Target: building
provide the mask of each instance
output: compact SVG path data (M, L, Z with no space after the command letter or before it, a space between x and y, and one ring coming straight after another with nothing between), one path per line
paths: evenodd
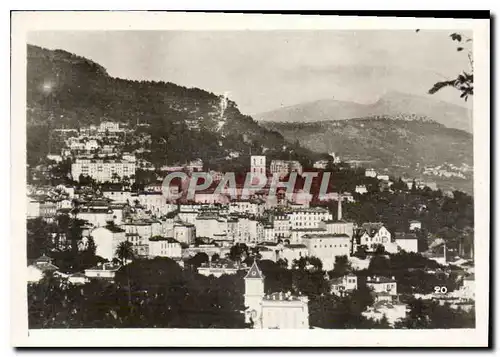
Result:
M307 234L302 237L302 239L308 250L310 256L314 256L318 258L322 261L324 270L329 270L333 269L335 261L335 257L344 255L349 257L351 249L351 240L347 234L338 234L325 233L321 234Z
M68 282L75 285L81 285L87 283L89 279L87 277L84 273L75 273L68 276Z
M359 194L366 194L368 192L366 186L364 185L356 185L355 192Z
M97 129L99 133L105 133L106 131L110 133L113 133L121 131L119 125L119 123L115 122L107 121L103 121Z
M407 252L412 252L417 253L418 251L418 239L415 233L396 232L394 236L395 240L395 243L402 249Z
M377 175L377 179L383 181L389 181L390 177L389 179L389 175L382 174L378 174L380 175Z
M148 239L149 249L148 251L151 258L158 257L166 257L174 259L181 258L182 256L182 248L180 243L176 240L172 238L168 237L155 236Z
M389 278L382 276L375 276L371 277L367 277L366 285L371 288L376 295L381 294L387 294L391 296L397 296L397 282L394 277Z
M291 220L289 216L284 214L279 214L274 216L273 223L274 230L275 240L282 240L287 239L290 237L292 228L291 225Z
M85 276L90 279L96 278L99 279L104 279L113 281L115 277L116 273L121 267L120 265L111 263L98 263L98 265L94 267L85 270Z
M102 206L84 207L80 208L77 212L76 218L82 220L86 221L92 225L98 227L107 226L109 223L114 221L113 215L113 211L107 206Z
M270 173L274 175L276 173L279 177L283 177L287 175L290 171L290 166L288 161L282 160L272 160L270 164Z
M119 227L115 226L108 226L104 227L99 227L92 230L90 234L96 246L96 255L101 257L110 261L116 257L116 250L119 244L126 241L126 237L125 230Z
M364 223L358 230L355 237L356 245L357 246L353 248L355 252L358 246L366 246L369 250L373 250L379 244L384 246L388 248L391 244L391 233L385 228L384 224L379 222L375 223Z
M298 260L303 257L307 257L309 255L309 251L306 245L302 244L290 244L282 246L282 247L279 253L279 258L286 260L288 264L288 268L291 268L294 260Z
M327 209L319 207L315 207L311 208L301 208L295 209L287 213L290 219L291 229L306 228L319 228L321 220L322 221L332 220L332 216Z
M421 222L416 220L411 220L409 223L409 229L410 231L421 230L422 228Z
M309 329L308 298L303 296L294 296L289 293L285 293L281 292L268 295L264 294L264 276L255 261L245 277L245 290L244 301L246 309L245 312L245 318L246 322L252 324L252 327L258 329Z
M111 182L117 179L121 179L125 176L129 178L130 182L134 182L132 176L135 176L136 172L136 163L131 161L121 160L93 159L76 159L74 163L71 166L71 174L74 180L78 182L80 175L90 177L98 182Z
M27 273L27 277L28 283L36 283L40 281L47 274L54 273L58 272L59 268L51 263L54 260L44 254L40 257L34 261L27 268L28 272Z
M250 159L251 160L250 171L253 174L262 175L266 176L266 156L258 156L252 155Z
M231 261L227 259L221 259L216 262L203 263L197 270L199 274L203 275L208 276L212 275L217 278L225 274L230 275L236 274L239 270L248 270L247 264L239 264Z
M313 168L320 169L326 169L328 165L329 161L327 160L317 160L319 161L315 161L313 165Z
M365 177L369 177L376 178L377 176L377 174L375 170L373 169L366 169L365 172Z
M197 217L194 223L196 231L198 237L205 237L214 239L215 237L227 232L227 221L223 219L217 214L210 212L206 213L200 213Z
M174 224L173 233L173 238L178 241L178 242L183 243L188 245L193 243L195 241L196 235L196 229L194 225L192 224L179 222Z
M284 240L285 243L292 244L302 244L302 237L307 234L315 234L328 233L325 228L319 227L321 228L304 228L292 229L291 232L290 238Z
M348 274L341 277L336 278L329 280L330 289L331 293L339 296L343 296L349 293L358 288L358 280L356 275L352 274Z

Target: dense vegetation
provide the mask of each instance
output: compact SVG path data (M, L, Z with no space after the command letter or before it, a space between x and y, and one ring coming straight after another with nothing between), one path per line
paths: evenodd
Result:
M89 60L64 51L52 51L28 44L27 84L28 164L37 164L49 151L47 138L52 128L78 128L99 123L104 120L112 120L134 128L137 123L150 124L150 128L143 128L151 137L151 154L149 158L154 164L183 163L199 157L213 166L226 164L224 160L231 151L244 155L266 153L270 158L275 155L296 158L307 158L312 152L301 148L284 148L288 145L280 134L261 127L251 117L240 113L235 102L228 101L226 110L221 114L220 103L222 97L198 88L186 88L169 82L135 81L109 77L101 66ZM219 121L224 121L222 127L217 126Z
M472 134L456 129L451 129L432 121L410 121L385 118L371 119L355 119L336 121L327 121L307 123L289 123L261 122L263 126L271 130L279 132L288 140L298 140L299 145L316 152L334 152L344 159L351 159L365 161L364 165L380 169L389 168L392 173L400 176L419 177L424 166L437 166L446 162L459 166L463 163L473 166L473 139ZM429 181L436 181L440 184L452 183L455 187L472 192L472 177L465 180L454 180L429 177Z

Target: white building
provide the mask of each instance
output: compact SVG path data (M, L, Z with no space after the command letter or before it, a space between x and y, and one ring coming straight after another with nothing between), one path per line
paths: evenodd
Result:
M91 268L85 270L85 276L88 278L93 278L113 280L115 277L116 273L120 268L122 266L111 263L97 263L99 264L95 267Z
M312 208L302 208L296 209L286 214L290 217L291 229L306 228L319 228L320 222L325 221L331 220L332 216L327 209L319 207Z
M106 227L100 227L92 230L90 234L96 246L96 255L111 261L112 259L116 257L116 249L120 243L126 241L125 230L115 226L110 226Z
M342 296L349 293L358 288L358 280L356 275L352 274L348 274L341 277L335 278L329 281L331 293L338 296Z
M382 276L375 276L371 277L367 277L366 283L368 287L372 289L374 293L379 294L388 294L392 296L397 296L397 282L394 277L389 278Z
M232 275L236 273L241 270L249 270L245 264L239 264L231 261L227 259L221 259L216 262L203 263L197 270L199 274L203 275L208 276L212 275L217 278L223 275Z
M43 255L35 260L32 264L27 267L27 279L28 283L36 283L40 281L46 274L54 273L58 272L59 268L52 264L52 259L46 256L47 255Z
M373 169L366 169L365 172L365 177L369 177L376 178L377 176L377 174L375 170Z
M114 221L113 215L113 211L107 206L103 206L101 207L84 207L79 209L76 216L77 219L85 220L95 227L107 226L109 223Z
M107 131L110 133L119 132L120 130L119 123L115 122L107 121L103 121L98 128L98 132L103 133L104 133Z
M252 174L265 175L266 175L266 156L258 156L252 155L250 159L251 159L250 171Z
M185 223L175 223L174 226L173 232L174 234L173 238L178 241L178 242L187 244L191 244L195 241L196 235L196 229L194 225L193 224Z
M421 230L422 228L421 222L416 220L411 220L409 223L409 229L410 231Z
M294 260L298 260L303 257L307 257L309 255L309 251L306 245L302 244L290 244L282 246L279 254L279 258L288 261L288 268L291 268Z
M359 194L366 194L368 192L366 186L364 185L356 185L355 192Z
M267 296L264 292L264 277L255 261L245 277L245 295L244 297L246 310L245 317L246 322L253 324L253 328L262 329L309 329L308 297L294 296L289 293L274 293Z
M328 164L328 160L319 160L315 162L314 161L313 168L320 169L326 169Z
M345 234L338 234L324 233L322 234L306 234L301 238L308 249L309 255L319 258L322 262L324 271L333 269L336 256L350 256L351 242L349 236Z
M391 233L385 227L383 223L364 223L358 231L357 234L356 241L357 245L366 245L369 249L373 249L376 245L380 244L389 249L391 244Z
M410 233L396 232L395 235L395 243L402 249L407 252L412 252L417 253L418 251L418 239L415 233Z
M181 246L179 242L172 238L167 237L155 236L148 239L149 249L149 257L166 257L174 259L182 258L182 250Z
M76 159L74 163L71 166L71 172L73 179L78 182L80 175L91 177L98 182L112 182L117 177L122 178L126 176L132 181L131 176L135 176L136 172L136 164L133 162L122 160L108 160L100 159L96 160L92 159Z

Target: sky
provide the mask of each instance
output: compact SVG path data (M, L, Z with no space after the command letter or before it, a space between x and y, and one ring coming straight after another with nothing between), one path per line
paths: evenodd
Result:
M454 31L373 30L345 31L334 30L306 31L253 31L56 31L31 32L28 36L28 43L51 49L62 49L90 59L104 66L111 76L125 79L167 81L189 87L197 87L219 94L227 92L230 99L236 102L243 113L254 114L301 103L330 98L361 103L373 103L386 93L393 91L428 96L427 91L437 81L453 78L469 66L466 51L456 52L456 45L448 35ZM459 98L459 92L450 88L431 96L436 99L464 106L469 105Z

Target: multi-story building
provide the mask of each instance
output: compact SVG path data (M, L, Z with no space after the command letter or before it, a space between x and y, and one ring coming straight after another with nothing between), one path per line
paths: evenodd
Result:
M322 261L324 270L329 270L333 269L336 257L345 255L346 257L350 255L350 249L351 242L349 236L345 234L338 234L325 233L321 234L306 234L301 238L308 249L309 254L318 258Z
M397 282L394 276L390 278L383 276L374 276L372 277L368 276L366 282L367 286L372 289L375 294L387 294L391 296L397 296Z
M149 249L149 257L166 257L174 259L179 259L182 255L182 248L180 243L176 240L169 237L155 236L148 239Z
M340 296L347 294L358 288L358 280L356 275L352 274L348 274L341 277L335 278L329 281L330 289L331 293Z
M218 214L208 213L200 213L196 218L194 223L196 230L197 237L205 237L213 239L223 233L227 233L227 220L223 219L217 215Z
M264 175L266 175L266 156L260 156L252 155L250 159L251 161L250 166L250 170L251 174Z
M275 174L279 175L279 177L283 177L287 175L290 171L290 165L288 161L284 160L272 160L270 164L270 173L274 175Z
M111 182L117 178L122 178L127 176L131 182L133 180L132 176L135 176L136 170L136 164L133 162L122 160L110 160L100 159L96 160L92 159L76 159L71 168L71 173L74 180L79 180L80 175L91 177L98 182Z
M116 226L109 226L105 227L99 227L91 231L90 235L91 235L96 246L96 255L101 257L110 261L116 257L116 249L120 243L126 241L125 230L122 229Z
M391 234L384 225L383 223L378 222L376 223L364 223L358 230L356 234L355 244L354 251L356 251L358 246L362 245L372 249L377 245L382 244L387 250L391 245Z
M173 233L174 234L173 238L178 241L178 242L183 243L188 245L193 243L195 241L196 233L196 229L194 225L193 224L185 223L180 223L180 222L174 224Z
M285 214L279 214L274 216L273 222L275 239L280 240L289 239L291 234L291 220L289 216Z
M97 130L101 133L105 133L106 131L110 133L118 132L121 131L120 128L119 123L110 121L103 121L105 122L101 122L101 123Z
M331 220L332 216L327 209L319 207L312 208L303 208L295 209L287 214L290 218L291 225L291 229L306 228L318 228L321 222Z

